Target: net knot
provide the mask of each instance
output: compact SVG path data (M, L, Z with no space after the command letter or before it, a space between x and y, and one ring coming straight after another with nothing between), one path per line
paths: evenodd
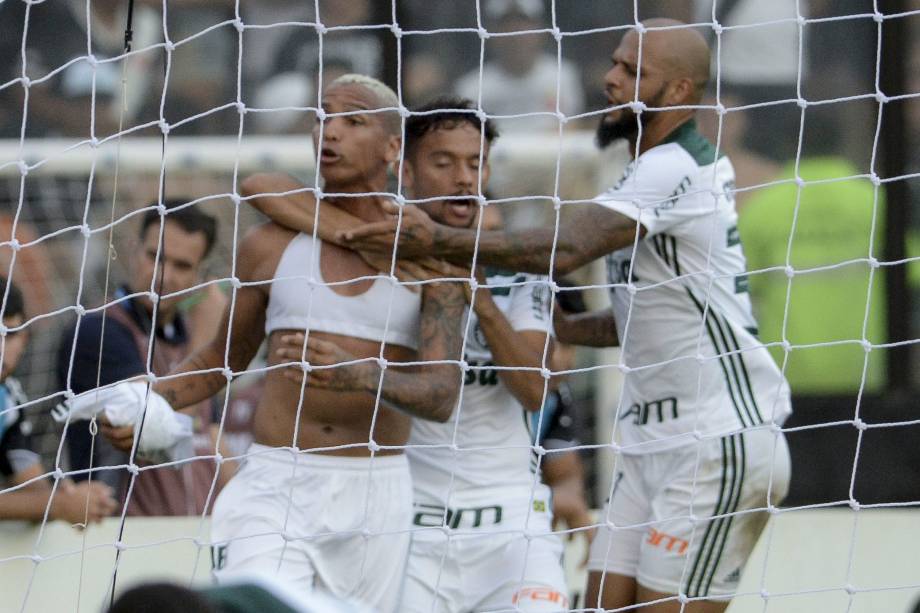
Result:
M807 100L803 98L797 98L796 102L799 108L803 109L807 108L809 104Z
M228 383L232 380L233 376L233 370L228 367L226 367L221 369L221 373L228 382Z
M21 176L27 176L29 172L29 166L24 160L20 160L16 163L18 168Z
M617 366L617 367L620 372L624 374L629 374L632 370L632 368L625 364L621 364Z
M399 27L399 25L394 23L390 28L390 29L394 36L398 39L402 38L403 34L403 30Z
M556 42L561 42L563 37L562 33L558 27L553 27L551 31L551 33L553 37Z
M94 149L98 147L100 143L99 139L95 136L92 136L89 141L90 147Z
M641 101L633 101L628 105L633 112L637 114L640 114L645 111L647 107L645 103Z
M236 108L239 115L245 115L247 112L247 108L244 102L240 101L239 100L236 104Z
M856 430L865 431L868 427L868 426L865 421L858 417L854 420L854 426L858 429Z
M90 237L92 233L91 229L89 225L84 223L80 227L80 231L81 235L85 238L89 238Z
M245 24L244 23L240 18L236 18L231 22L233 27L237 30L238 34L243 32L245 28Z
M541 367L540 372L541 376L546 380L550 379L552 375L552 371L545 367Z
M327 33L328 32L328 28L322 23L321 22L317 22L314 27L314 28L318 35L323 35Z
M174 51L176 46L171 40L167 39L164 43L164 49L168 52L166 53L170 53Z
M885 20L885 15L877 11L873 13L873 20L877 23L881 23ZM804 17L800 17L804 22Z
M128 464L126 468L129 473L133 476L135 476L139 475L140 470L138 465L137 464L132 462L133 463Z
M18 252L22 247L21 243L19 242L17 238L13 237L9 242L9 246L14 252Z
M159 128L163 135L168 135L170 131L170 127L168 123L164 119L160 119L157 124Z
M82 317L86 314L86 310L84 306L78 303L75 307L75 311L78 316L78 317Z
M712 28L713 32L716 36L720 36L723 32L724 31L724 27L719 22L716 22L712 23Z
M65 474L61 468L57 467L52 474L53 478L55 481L59 481L64 478L65 478Z
M877 91L875 95L875 97L876 101L882 104L886 103L890 101L889 97L882 92L881 91Z
M20 82L21 82L24 89L29 89L31 85L31 79L24 75L20 78Z
M95 69L98 65L99 61L94 54L90 54L86 56L86 61L89 65Z
M481 27L479 27L477 32L480 39L483 40L490 39L491 35L485 28Z

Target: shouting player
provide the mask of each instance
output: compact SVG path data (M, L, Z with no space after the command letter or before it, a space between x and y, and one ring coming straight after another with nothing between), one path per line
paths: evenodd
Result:
M569 204L558 228L479 232L445 226L407 207L399 217L345 233L345 241L356 248L391 253L398 232L400 257L437 254L464 263L475 254L485 264L535 272L565 273L606 255L613 310L578 320L558 337L565 342L621 342L625 369L624 391L616 411L619 455L609 501L591 551L588 605L611 609L652 602L641 610L659 612L720 612L726 608L767 517L765 510L781 501L787 491L791 463L780 426L791 411L788 384L756 334L733 198L734 172L730 162L696 130L694 115L709 77L710 52L703 36L679 22L656 18L627 33L614 52L604 86L612 110L602 118L601 140L628 139L634 158L616 184L590 204ZM646 110L636 114L631 103L637 100Z
M567 609L566 583L561 566L562 542L552 533L549 491L537 475L524 411L538 411L543 404L545 381L540 370L552 326L546 276L496 271L488 271L485 283L472 296L464 358L469 365L460 407L446 424L414 419L408 454L412 473L415 504L413 540L400 610L411 613L461 613L502 610L555 611ZM465 229L473 227L479 212L478 197L489 178L489 149L497 134L491 121L480 122L470 101L444 96L420 108L406 121L403 184L420 209L438 223ZM302 201L299 205L276 198L256 198L253 203L269 216L309 232L314 222L313 210ZM280 352L287 359L297 359L299 338ZM275 178L282 187L291 179Z
M170 379L156 383L153 390L177 410L217 393L226 383L225 350L232 373L243 372L267 334L271 359L253 425L254 441L241 468L217 498L212 519L215 571L219 579L253 571L279 575L301 589L324 588L339 597L356 599L382 612L395 611L409 540L411 513L411 480L403 450L410 433L410 415L444 421L452 414L462 378L457 366L442 361L459 359L462 340L459 328L465 302L459 284L427 283L420 294L382 278L354 252L269 223L251 230L239 246L237 275L242 282L224 316L218 337L181 364ZM326 192L337 195L329 201L367 222L384 218L380 198L369 194L386 191L387 169L400 152L400 119L394 111L379 111L399 105L394 92L378 81L361 75L345 75L332 82L322 96L325 118L312 135ZM275 352L284 336L307 330L305 357L311 363L306 389L284 376ZM110 429L107 435L130 447L133 428ZM145 430L158 401L153 395L144 424ZM399 362L422 362L423 366L400 366Z

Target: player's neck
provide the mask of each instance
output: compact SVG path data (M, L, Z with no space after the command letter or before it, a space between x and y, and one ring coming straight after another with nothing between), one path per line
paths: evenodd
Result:
M694 118L695 112L691 108L657 113L654 118L645 125L639 143L638 153L636 149L636 140L630 139L629 147L633 157L637 157L654 147L660 144L673 132L681 126Z
M353 196L336 196L323 198L325 201L365 221L378 221L386 218L380 206L383 197L368 194L382 193L387 191L387 175L382 175L351 183L326 183L323 187L323 191L333 194L357 194Z

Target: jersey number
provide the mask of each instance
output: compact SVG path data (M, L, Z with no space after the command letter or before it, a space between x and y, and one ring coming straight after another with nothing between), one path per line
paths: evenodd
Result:
M471 385L477 383L484 386L493 386L498 384L498 371L490 366L494 366L494 362L490 361L482 362L474 361L467 362L472 369L466 371L464 385Z

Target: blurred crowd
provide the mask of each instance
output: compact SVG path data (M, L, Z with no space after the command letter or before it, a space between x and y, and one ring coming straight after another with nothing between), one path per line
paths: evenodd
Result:
M367 73L395 86L410 109L441 92L455 92L478 102L508 136L595 129L596 113L608 105L601 83L616 41L636 20L662 15L693 23L717 21L737 28L721 35L710 104L736 109L721 117L713 110L699 113L704 129L735 164L742 231L751 270L784 266L796 199L795 172L807 180L832 181L803 191L792 265L807 268L864 257L871 247L881 259L885 194L864 178L832 182L877 170L875 135L879 114L875 98L877 31L870 0L719 0L644 0L635 16L633 3L601 1L497 0L404 0L394 3L365 0L320 0L316 4L299 0L138 0L133 4L131 54L124 57L127 0L50 0L37 4L8 0L0 4L0 139L103 138L121 130L133 136L159 136L164 118L172 136L235 136L241 129L236 101L244 102L243 131L246 135L307 135L322 85L347 72ZM881 285L867 317L865 303L867 272L849 276L810 275L791 296L791 320L785 321L788 283L782 270L750 279L766 342L778 341L784 327L794 344L861 337L864 327L872 343L886 343L885 290ZM0 175L0 241L31 242L89 218L101 225L108 216L111 198L86 178L22 177ZM22 287L30 317L103 295L106 264L123 262L103 247L84 255L82 235L74 231L17 252L14 280ZM796 353L786 372L796 393L850 393L862 379L862 349L843 346L834 354ZM25 387L36 397L47 393L53 376L48 357L56 351L58 323L38 322L48 334L34 335ZM545 193L548 171L540 169L538 179L525 173L507 180L497 177L501 198ZM919 92L920 36L913 36L908 60L913 78L904 92L886 92L889 96ZM865 379L867 392L884 389L884 352L876 351ZM908 134L920 135L920 103L915 96L889 104L904 106ZM215 246L213 274L221 275L230 259L229 223ZM870 13L868 18L812 22L800 32L793 20L798 10L810 20ZM192 197L230 188L190 183L181 192ZM591 197L597 193L596 184L576 185L565 197ZM149 200L154 183L144 197L118 203L121 214ZM810 101L844 100L803 110L794 102L799 95ZM0 268L5 271L15 252L1 245ZM540 214L511 219L507 223L546 223ZM908 152L908 172L918 173L917 148ZM814 318L818 304L832 315ZM230 221L228 208L211 211ZM558 113L573 119L560 127ZM401 37L390 29L395 15ZM245 408L247 395L241 391L237 401ZM913 203L920 189L913 179ZM491 36L480 38L479 23Z

